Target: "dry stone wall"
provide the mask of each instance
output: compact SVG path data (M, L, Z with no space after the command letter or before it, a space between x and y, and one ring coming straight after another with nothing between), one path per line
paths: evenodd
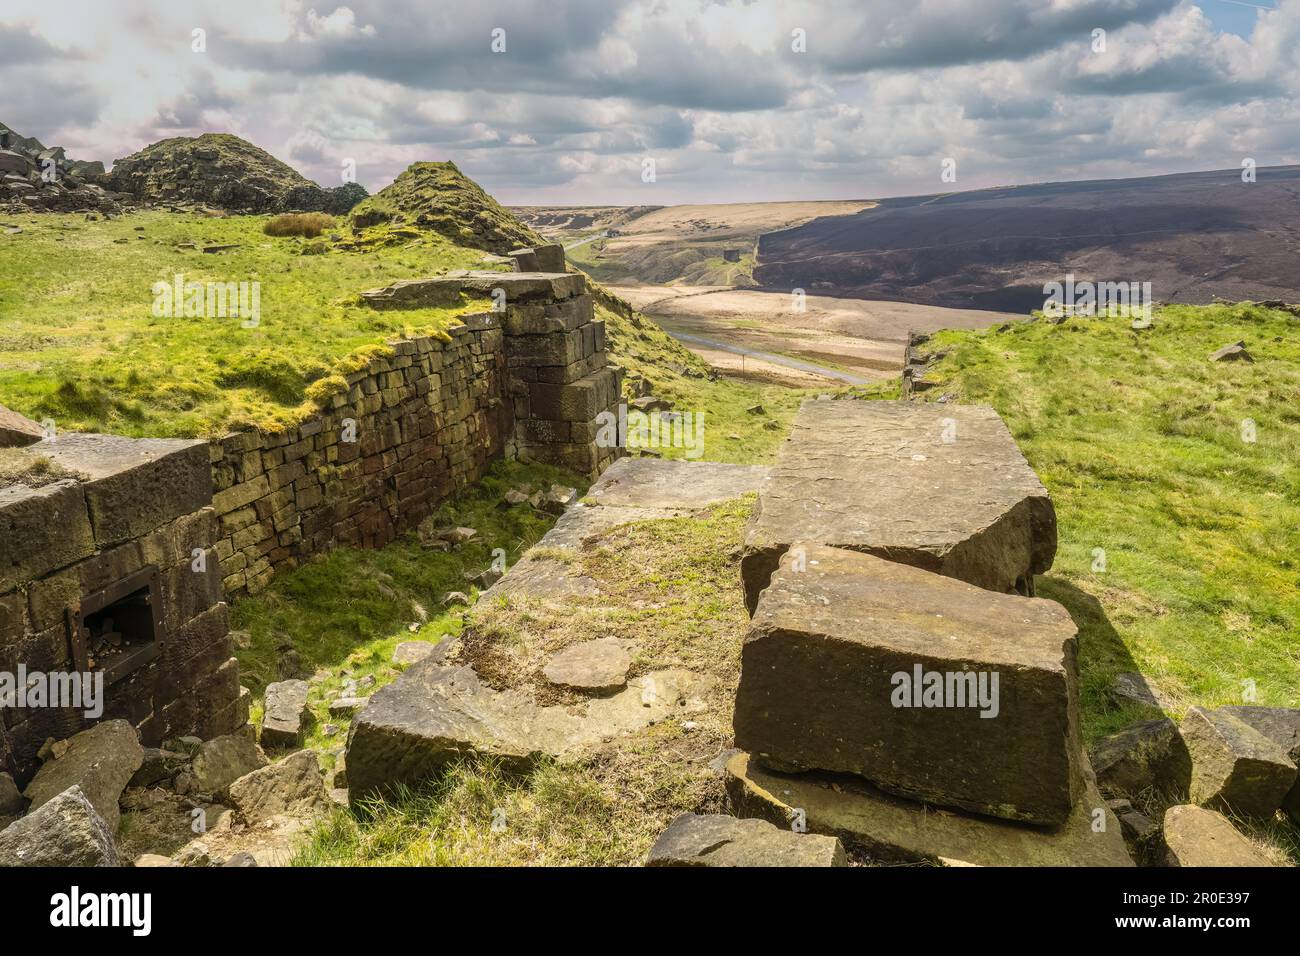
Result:
M492 298L494 310L466 316L447 338L430 336L391 342L394 354L376 357L347 379L347 388L332 397L328 409L282 433L242 432L212 442L211 455L220 536L217 543L226 595L253 593L263 589L277 571L337 545L379 547L420 522L449 494L478 480L492 461L507 456L555 464L594 477L619 454L617 443L599 439L603 412L615 417L623 371L609 364L603 323L596 320L583 275L559 273L464 272L428 279L408 280L362 294L373 308L396 309L451 302L466 294Z

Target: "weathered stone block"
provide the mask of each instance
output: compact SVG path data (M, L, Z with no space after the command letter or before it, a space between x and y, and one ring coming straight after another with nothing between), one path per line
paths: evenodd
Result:
M1270 817L1278 809L1296 781L1297 769L1284 749L1230 712L1193 707L1183 719L1179 729L1193 761L1189 793L1192 802L1212 809L1249 817Z
M1136 797L1150 788L1172 799L1185 799L1191 779L1191 759L1177 727L1170 718L1162 718L1142 723L1096 741L1089 750L1090 761L1102 792Z
M0 832L0 867L71 867L118 866L118 861L112 829L97 812L80 789L74 786L53 798Z
M1168 852L1166 865L1182 867L1270 867L1274 865L1224 817L1218 813L1198 806L1182 805L1167 808L1163 823L1163 834Z
M64 480L35 489L20 485L0 489L0 592L9 591L26 582L68 565L91 554L95 546L81 483L71 480Z
M529 387L531 413L534 417L559 421L592 422L600 412L608 408L617 396L617 378L612 369L605 368L593 373L575 382L568 384L533 383Z
M362 292L360 297L363 303L376 310L399 309L411 309L454 304L460 300L461 283L453 279L437 277L433 278L401 280L384 287Z
M40 425L20 414L0 405L0 448L9 447L23 447L40 441L44 436L44 431Z
M780 557L793 540L805 540L878 555L975 584L994 591L1032 593L1032 576L1050 568L1056 550L1056 520L1052 502L995 411L987 407L880 401L805 401L746 531L742 567L747 607L752 611Z
M294 747L299 745L309 714L307 703L310 688L306 682L301 680L288 680L267 685L265 696L265 711L261 736L262 745L270 747Z
M483 271L449 273L447 278L460 280L464 292L490 297L495 289L504 289L507 304L542 299L559 300L582 294L586 289L586 277L578 273L558 273L528 272L508 273Z
M170 521L212 504L213 482L206 441L162 439L132 439L118 436L68 433L41 442L32 449L69 469L90 476L83 486L87 507L98 548L110 547L146 533Z
M817 774L787 775L766 770L745 752L731 757L725 768L725 785L732 811L741 816L765 819L779 827L789 827L798 816L810 832L839 837L845 845L859 848L881 862L913 863L958 860L981 866L1100 866L1133 867L1118 821L1090 781L1068 819L1060 827L1043 828L955 811L943 811L894 796L846 776ZM1103 830L1093 828L1099 812L1105 823Z
M1068 818L1083 787L1077 687L1076 628L1066 610L1054 602L997 593L868 554L795 542L760 600L745 642L734 716L735 743L767 766L784 770L818 770L855 773L885 790L914 799L1032 823L1059 824Z

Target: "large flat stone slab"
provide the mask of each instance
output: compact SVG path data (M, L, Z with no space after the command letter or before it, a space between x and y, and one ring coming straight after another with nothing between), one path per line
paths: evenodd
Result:
M353 718L346 759L351 799L401 784L413 786L437 777L449 763L463 758L488 756L511 772L525 772L541 757L569 758L622 735L638 731L673 714L693 711L704 688L703 679L687 670L657 671L629 681L626 689L610 697L592 699L584 707L540 706L524 688L498 691L482 683L472 666L443 666L433 659L414 664L400 678L373 694L367 706Z
M735 744L772 769L852 772L897 795L995 816L1044 824L1059 824L1068 818L1083 786L1078 713L1076 629L1066 610L1054 602L999 593L868 554L795 541L760 600L744 644L734 718Z
M587 493L586 498L591 503L609 507L632 507L690 511L701 510L758 490L771 470L765 466L750 466L721 463L624 457L615 461Z
M657 839L648 856L645 866L696 867L830 867L847 866L846 854L838 839L821 835L795 833L788 828L779 828L761 819L741 819L719 814L688 814L677 817Z
M213 482L207 441L167 439L138 439L109 435L65 433L28 447L30 451L46 457L68 469L89 476L82 486L97 545L101 549L141 536L167 522L212 504Z
M1192 802L1219 811L1250 817L1268 818L1277 810L1296 782L1297 768L1281 746L1229 712L1192 707L1180 724L1180 732L1191 757L1192 767L1189 793Z
M898 798L846 776L818 774L786 775L766 770L744 753L733 756L725 768L725 784L732 810L739 816L760 818L786 828L800 815L809 832L839 837L848 846L859 847L878 861L900 863L957 860L981 866L1134 866L1124 843L1120 824L1090 780L1067 822L1056 828L1042 828L927 806ZM1099 831L1093 824L1104 819Z
M767 473L766 467L668 460L622 458L615 461L589 490L582 502L570 507L534 548L525 554L483 597L489 600L503 595L516 594L542 599L600 596L600 589L594 580L580 573L559 552L578 552L617 527L633 522L671 518L692 514L755 491Z
M988 407L881 401L811 400L804 403L769 478L763 484L757 508L746 533L742 569L747 605L751 612L782 555L796 539L874 554L962 580L993 591L1032 593L1032 576L1050 568L1056 549L1056 517L1050 498L995 411Z

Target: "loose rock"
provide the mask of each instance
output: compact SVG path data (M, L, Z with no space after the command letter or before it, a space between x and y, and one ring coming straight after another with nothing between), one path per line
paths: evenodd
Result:
M847 858L840 841L834 837L797 833L757 819L742 819L716 814L700 815L687 813L676 818L656 841L646 862L647 866L721 867L847 867Z
M72 786L67 790L50 798L0 833L0 867L65 867L118 866L118 859L112 830L78 786Z
M1281 747L1229 712L1193 707L1184 718L1180 730L1192 759L1192 771L1189 792L1192 802L1215 810L1250 817L1268 818L1278 809L1296 781L1297 767Z
M65 753L44 763L26 789L25 794L34 810L76 785L112 832L116 832L120 817L118 802L126 786L143 762L144 753L134 728L126 720L107 720L72 737Z
M1169 807L1164 816L1163 833L1168 852L1166 865L1185 867L1270 867L1274 865L1223 816L1211 810L1191 805Z
M265 714L262 728L261 741L264 746L288 748L297 746L301 741L304 726L310 715L308 708L309 685L303 680L289 680L267 685L265 696Z

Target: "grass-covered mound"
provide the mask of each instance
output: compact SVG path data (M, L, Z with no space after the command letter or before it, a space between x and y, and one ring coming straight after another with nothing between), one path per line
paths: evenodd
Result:
M313 409L307 404L310 384L393 337L445 329L463 307L377 312L357 303L358 292L400 279L431 275L443 269L479 267L483 255L430 233L403 247L378 248L362 254L341 251L324 239L278 238L262 233L268 216L218 217L139 211L106 221L54 214L22 216L12 220L22 232L0 235L0 402L36 420L52 418L60 430L101 431L134 436L197 437L245 424L273 427L299 420ZM186 317L182 308L169 315L154 315L155 283L173 284L178 273L189 283L258 283L259 321L253 329L236 317Z
M195 137L176 137L163 140L115 162L105 181L109 189L130 194L138 200L164 204L196 204L234 212L257 213L299 210L344 214L366 195L365 189L354 182L325 190L264 150L230 133L208 133Z
M436 232L454 243L502 255L513 249L544 242L543 238L523 224L472 180L467 177L451 162L416 162L402 173L389 186L358 204L351 212L350 222L360 245L386 241L393 229L404 239L414 230Z
M1003 415L1026 456L1052 494L1059 520L1060 546L1053 571L1040 580L1039 594L1065 603L1080 626L1085 730L1089 737L1112 731L1140 716L1110 707L1106 692L1116 673L1138 669L1176 702L1175 713L1191 705L1247 704L1252 689L1258 704L1300 707L1300 342L1300 321L1287 313L1249 305L1170 306L1156 313L1154 327L1137 333L1122 318L1073 318L1060 325L1039 321L982 332L950 332L937 335L927 348L948 353L926 376L940 383L928 396L950 393L960 401L990 403ZM1212 351L1243 339L1256 362L1210 362Z

